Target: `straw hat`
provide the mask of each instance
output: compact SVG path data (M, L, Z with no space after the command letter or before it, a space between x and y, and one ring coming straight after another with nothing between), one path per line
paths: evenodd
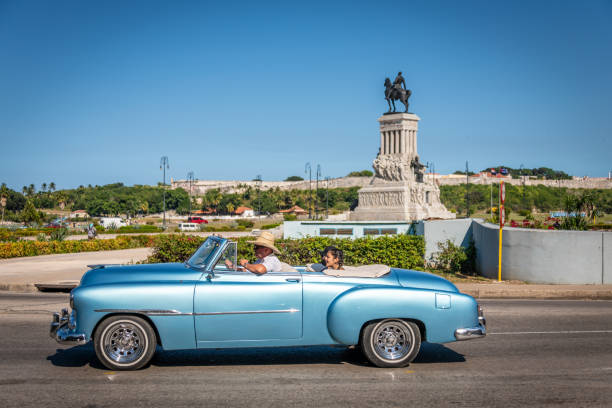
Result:
M274 245L274 241L275 239L273 234L269 232L265 231L263 231L257 238L255 241L248 241L248 243L251 243L255 245L265 247L273 250L274 253L279 254L280 254L280 252Z

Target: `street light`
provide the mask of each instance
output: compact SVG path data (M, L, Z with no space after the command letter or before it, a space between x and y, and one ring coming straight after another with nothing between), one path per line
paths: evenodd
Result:
M166 227L166 212L165 191L165 177L166 169L169 169L169 161L167 156L162 156L160 160L160 170L163 170L163 224L163 228L165 231Z
M308 173L309 175L309 203L308 207L309 213L309 219L312 219L311 209L312 205L312 178L311 174L312 172L311 166L309 162L307 162L305 166L305 174Z
M188 218L192 217L191 216L192 208L192 186L195 179L194 178L194 173L195 172L192 171L188 172L187 177L189 184L189 214Z
M519 171L520 169L520 174L522 181L522 194L523 208L525 205L525 178L523 174L523 168L524 168L523 164L520 164Z
M468 161L466 161L466 216L468 219L470 214L469 207L469 174Z
M262 177L259 173L254 180L256 182L257 190L258 211L258 214L261 215L261 195L260 193L262 181Z
M318 197L319 183L319 179L321 176L321 168L320 164L317 165L316 178L316 185L315 204L315 219L318 219Z
M325 177L326 183L326 220L328 219L328 215L329 199L329 181L330 177L328 176Z

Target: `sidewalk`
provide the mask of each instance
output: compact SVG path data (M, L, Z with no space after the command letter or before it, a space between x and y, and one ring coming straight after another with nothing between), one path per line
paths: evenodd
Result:
M4 259L0 260L0 290L31 292L37 291L36 284L45 284L62 285L78 284L83 274L89 269L86 265L99 264L124 264L144 260L151 254L152 248L137 248L122 250L73 253Z
M123 250L76 253L5 259L0 260L0 290L27 292L37 292L36 284L57 285L68 287L78 284L82 276L88 269L87 265L104 263L109 264L122 264L144 260L151 252L151 248L139 248ZM612 299L612 285L555 285L500 282L488 282L484 283L456 283L460 291L480 299L493 298L572 299Z

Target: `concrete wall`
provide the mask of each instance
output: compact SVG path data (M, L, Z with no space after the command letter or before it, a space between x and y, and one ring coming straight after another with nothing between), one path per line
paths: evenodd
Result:
M612 283L612 268L605 263L607 258L612 263L612 232L538 230L514 228L504 228L502 243L502 280L514 279L534 283L573 284L591 284ZM496 278L498 274L498 244L499 228L475 219L472 227L472 231L477 251L477 267L480 273L491 278Z
M321 236L320 232L321 228L328 229L352 229L352 235L324 235L333 238L359 238L364 237L364 228L374 229L375 228L396 229L398 234L407 234L411 224L407 222L393 221L285 221L283 231L284 238L300 239L300 238ZM380 235L368 235L374 238Z
M426 247L425 254L425 259L429 260L434 253L438 251L438 243L450 240L456 245L467 247L472 237L472 219L455 219L450 220L420 221L417 226L417 235L424 235Z

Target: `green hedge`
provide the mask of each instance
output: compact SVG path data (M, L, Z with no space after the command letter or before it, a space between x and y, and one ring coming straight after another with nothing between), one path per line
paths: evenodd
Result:
M69 253L125 249L155 246L156 237L143 235L137 236L122 236L114 239L98 240L84 240L78 241L74 240L66 241L24 241L0 243L0 258L7 258Z
M320 253L326 246L333 245L344 251L345 265L385 264L394 267L410 269L423 268L424 264L425 243L422 236L398 235L396 236L385 236L377 238L341 239L335 239L324 237L315 237L296 240L290 239L282 239L276 240L276 245L281 252L279 259L292 265L304 265L308 263L320 262L321 257ZM159 237L154 248L152 256L148 258L147 263L174 262L184 262L206 238L182 235L165 235ZM234 240L238 241L238 258L255 259L253 245L246 243L253 237L242 237Z

